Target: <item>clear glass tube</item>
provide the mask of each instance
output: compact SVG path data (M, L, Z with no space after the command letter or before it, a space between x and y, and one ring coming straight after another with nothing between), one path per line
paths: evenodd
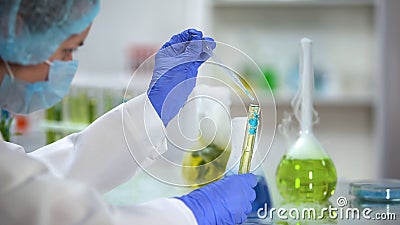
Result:
M259 115L260 109L259 105L255 104L250 104L249 109L246 127L245 136L242 149L242 153L240 161L239 169L238 173L241 174L247 173L250 171L251 163L253 152L256 136L258 126L259 122Z
M232 80L235 84L239 86L242 91L252 100L250 101L254 101L255 98L253 96L246 88L242 82L231 70L224 66L227 65L221 61L218 57L208 45L205 41L205 44L206 52L208 52L213 60L214 60L216 64L222 67L224 71Z

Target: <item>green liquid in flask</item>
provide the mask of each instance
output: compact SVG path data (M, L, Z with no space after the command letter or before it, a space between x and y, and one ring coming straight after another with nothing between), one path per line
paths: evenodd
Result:
M336 185L337 177L336 170L332 160L328 158L318 159L290 159L285 155L282 159L277 170L277 185L281 195L286 201L294 203L311 202L325 202L334 194Z

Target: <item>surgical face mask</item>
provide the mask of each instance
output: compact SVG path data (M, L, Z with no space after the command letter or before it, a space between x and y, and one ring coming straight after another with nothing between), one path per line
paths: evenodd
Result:
M76 60L68 61L57 61L59 60L51 62L46 60L46 62L50 67L47 81L43 81L31 83L15 78L8 63L4 61L8 74L3 79L0 88L0 108L4 109L12 113L19 114L28 114L37 110L50 108L58 102L68 93L70 85L77 69L78 63Z

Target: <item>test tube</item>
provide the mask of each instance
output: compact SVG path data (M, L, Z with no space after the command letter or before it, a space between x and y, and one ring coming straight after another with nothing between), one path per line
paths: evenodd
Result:
M256 136L258 126L259 122L259 117L260 108L258 104L251 104L249 107L249 112L248 112L246 128L244 140L242 149L242 153L240 161L239 169L238 173L241 174L247 173L250 171L251 163L253 152Z

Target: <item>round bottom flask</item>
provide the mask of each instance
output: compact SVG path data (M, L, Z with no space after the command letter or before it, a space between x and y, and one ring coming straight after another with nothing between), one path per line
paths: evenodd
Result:
M278 190L286 202L296 203L309 202L325 202L334 194L337 180L337 176L335 167L332 161L312 134L301 135L301 136L291 148L283 157L278 166L276 174Z

